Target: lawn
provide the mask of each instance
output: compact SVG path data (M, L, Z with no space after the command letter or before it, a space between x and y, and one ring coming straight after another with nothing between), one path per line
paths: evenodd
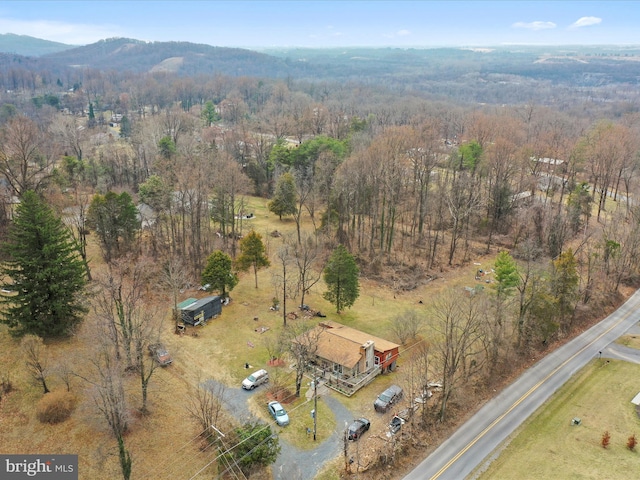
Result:
M633 435L640 439L640 421L631 400L640 390L640 365L615 360L595 359L560 390L516 432L509 443L483 474L474 478L483 479L595 479L630 478L631 472L637 471L640 458L638 451L630 451L626 446L628 438ZM610 446L605 450L600 443L605 430L611 434ZM582 421L579 425L573 425L571 420L577 417Z
M189 478L215 458L217 454L200 439L198 426L189 416L185 406L191 390L209 377L237 388L247 374L260 368L268 369L272 383L279 382L295 392L290 365L279 367L269 365L269 354L264 343L275 338L283 328L282 312L270 311L275 291L271 280L277 266L258 271L258 289L252 272L242 273L237 287L231 292L232 302L224 307L221 315L202 326L188 328L184 335L175 335L169 319L171 303L170 295L156 290L149 296L164 319L162 339L173 357L173 365L156 370L149 387L149 416L139 416L140 388L136 376L128 376L126 388L130 395L131 420L125 442L133 457L133 478ZM77 408L69 420L57 425L43 425L35 417L35 407L42 395L41 389L29 380L17 340L9 336L6 327L0 325L0 380L9 378L16 389L0 401L0 453L79 453L80 478L107 479L120 477L116 443L95 408L90 384L78 377L73 378L72 391L78 398ZM474 285L473 277L477 266L469 265L459 271L443 272L439 278L408 292L396 292L364 277L360 284L360 296L352 308L337 315L334 307L322 298L324 283L320 281L305 298L305 303L326 314L327 318L393 341L387 320L406 309L413 308L426 311L430 298L442 289ZM91 377L95 321L91 311L76 335L68 339L47 342L50 366L54 368L64 359L69 360L76 372L86 377ZM252 228L262 235L269 255L273 258L285 235L295 235L295 223L289 219L280 220L268 212L265 199L248 198L246 212L254 213L254 219L243 221L242 230L245 235ZM335 395L355 415L372 419L371 438L376 430L386 428L388 418L374 415L372 404L377 395L391 383L404 384L402 349L398 371L378 378L351 398ZM302 449L313 448L313 442L306 432L313 424L310 414L313 403L304 398L309 380L304 379L301 397L283 404L290 414L291 426L274 428L283 439ZM330 410L320 398L318 405L317 443L327 438L338 428ZM270 421L266 408L268 388L260 387L249 403L250 411L265 421ZM92 244L89 252L94 273L104 268L99 249ZM194 288L183 292L179 300L208 295ZM54 390L65 388L61 380L52 373L49 386ZM298 298L288 301L287 311L297 311ZM307 219L303 229L311 232L311 222ZM333 473L326 471L322 478L332 478ZM494 258L481 259L487 266ZM216 469L209 467L203 472L214 473ZM284 236L271 236L275 230Z
M627 347L638 349L640 349L640 335L631 334L627 334L622 336L616 340L616 343L620 344Z

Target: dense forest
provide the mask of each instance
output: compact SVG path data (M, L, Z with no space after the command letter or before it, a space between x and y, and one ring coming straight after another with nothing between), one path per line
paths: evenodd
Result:
M640 152L639 72L638 50L589 49L569 52L534 49L477 51L454 49L254 52L177 43L156 44L117 39L37 57L4 54L0 69L0 239L5 241L16 205L33 191L65 221L86 261L87 234L97 236L105 263L118 268L128 255L150 258L159 265L183 265L188 283L198 284L210 253L219 250L236 260L241 238L249 232L245 222L247 196L272 199L272 213L294 219L299 246L308 240L300 227L304 218L312 221L312 237L326 257L340 244L356 259L361 274L398 292L409 291L454 268L471 264L476 255L497 254L497 287L484 318L469 315L461 330L474 328L474 349L460 342L460 368L447 371L447 350L442 350L443 375L448 382L439 415L444 420L446 401L460 382L491 378L512 368L520 357L572 332L596 312L618 300L623 286L637 286L640 272L640 211L638 207Z

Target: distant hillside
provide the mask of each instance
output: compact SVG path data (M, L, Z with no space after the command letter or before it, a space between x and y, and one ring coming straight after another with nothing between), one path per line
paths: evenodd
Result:
M285 60L262 53L238 48L215 47L207 45L184 42L148 42L124 38L114 38L100 41L96 43L47 55L42 58L55 64L75 67L79 66L104 70L143 72L168 71L183 75L214 74L218 73L234 76L254 76L283 77L292 73Z
M7 53L27 56L38 57L44 55L58 52L74 48L75 46L40 39L24 35L9 34L0 34L0 53Z
M78 80L79 68L105 72L144 74L149 73L171 73L184 77L193 77L219 75L234 77L275 78L312 82L337 82L342 85L363 84L395 91L474 103L509 104L535 101L542 104L557 102L559 98L608 100L611 91L626 93L624 99L635 102L637 87L640 83L640 46L508 46L477 48L359 48L353 47L320 49L284 48L258 51L181 42L148 42L127 38L113 38L78 47L58 44L59 51L38 56L22 54L33 41L52 47L52 42L14 35L2 35L0 39L13 40L17 46L7 53L0 48L0 83L8 90L23 88L36 78L46 78L49 85L59 79Z

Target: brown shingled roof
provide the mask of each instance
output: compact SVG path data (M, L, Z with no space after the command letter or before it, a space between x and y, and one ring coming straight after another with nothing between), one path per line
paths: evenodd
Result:
M320 325L326 327L325 333L329 333L343 338L361 346L368 341L374 341L374 350L381 352L385 352L399 347L399 345L386 340L335 322L328 320L320 323Z
M344 338L335 334L329 330L325 330L319 335L318 342L318 347L316 351L316 355L324 359L349 368L354 368L361 358L360 347L361 345L356 342ZM314 327L318 329L323 327Z

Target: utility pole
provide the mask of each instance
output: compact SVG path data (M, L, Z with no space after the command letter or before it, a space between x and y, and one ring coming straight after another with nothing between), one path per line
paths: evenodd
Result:
M313 438L314 442L316 441L317 423L317 411L318 413L317 406L317 375L314 374L314 429Z

